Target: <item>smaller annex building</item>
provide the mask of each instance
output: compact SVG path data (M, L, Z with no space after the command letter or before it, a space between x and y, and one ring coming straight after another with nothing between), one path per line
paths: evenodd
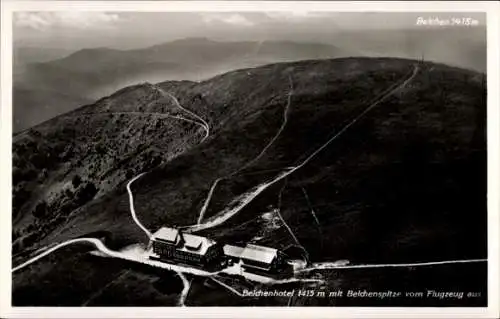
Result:
M247 244L240 254L241 266L244 271L266 276L286 276L293 273L293 267L287 261L285 254L281 251L277 249L268 247L251 244Z
M245 248L245 247L236 246L234 245L227 244L223 246L223 250L225 257L227 261L230 265L236 263L240 262L240 258Z
M149 258L163 261L181 263L203 268L212 268L220 266L223 256L223 249L221 245L214 241L205 237L182 232L178 229L167 227L163 227L154 233L151 240L152 252Z

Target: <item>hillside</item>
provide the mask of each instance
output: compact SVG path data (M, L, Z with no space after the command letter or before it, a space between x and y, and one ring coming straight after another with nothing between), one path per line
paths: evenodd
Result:
M106 245L116 249L139 243L145 244L147 239L131 218L126 182L141 172L150 171L133 183L134 204L141 222L152 231L164 225L194 225L213 182L234 172L233 177L219 181L202 222L217 219L226 207L234 206L234 199L275 178L287 167L296 167L338 133L342 133L299 169L268 187L234 215L218 225L198 232L225 241L250 241L288 250L293 255L293 247L303 246L311 263L345 260L355 263L395 263L486 258L486 114L483 74L438 64L391 58L343 58L282 63L234 71L200 82L161 82L157 86L147 83L126 88L96 102L41 124L14 137L14 264L20 264L37 248L99 231L107 234ZM172 274L148 274L129 265L103 267L101 258L68 252L68 248L34 264L14 275L14 304L39 304L81 305L108 282L114 282L104 294L92 299L93 304L128 304L113 297L125 293L139 305L146 302L141 290L151 294L150 303L159 304L172 293L152 289L156 280L168 280ZM399 287L434 287L482 292L482 299L469 301L468 305L484 304L486 267L465 266L432 267L418 272L418 282L404 270L371 270L323 273L328 288ZM218 305L238 305L248 303L195 278L188 304ZM201 143L204 131L199 125L159 115L188 116L162 90L175 96L181 105L205 119L210 127L210 136ZM57 288L48 296L37 290L34 283L42 280ZM280 133L262 155L244 170L238 171L262 151L281 128ZM295 305L334 304L341 301L297 301ZM57 278L60 273L74 281L70 289ZM288 301L270 299L259 305L282 305ZM392 89L406 78L409 82L399 90ZM276 219L278 211L290 229ZM450 305L450 300L437 300L438 305ZM409 305L419 301L406 300L399 303ZM372 104L374 109L357 119ZM390 92L379 104L373 103ZM78 263L86 266L71 268Z
M95 100L103 95L107 95L123 87L145 81L156 82L172 79L199 80L234 69L255 66L275 62L322 58L334 58L353 54L332 45L309 43L279 42L218 42L202 38L188 38L140 49L130 50L118 50L106 48L96 48L79 50L63 58L43 63L31 63L14 73L14 91L23 90L24 95L32 95L41 100L49 100L51 103L41 111L42 105L25 100L23 96L14 94L15 125L14 132L19 131L81 106L82 99Z
M33 228L37 231L46 232L68 214L91 199L104 194L138 173L153 167L187 149L204 135L197 133L197 126L189 122L169 117L179 115L172 99L160 98L160 93L150 85L145 84L124 89L91 105L86 106L16 135L13 146L13 175L14 191L13 195L14 227L21 226L24 230ZM37 236L27 230L27 238L24 242L36 241ZM44 228L39 225L40 220L47 224Z

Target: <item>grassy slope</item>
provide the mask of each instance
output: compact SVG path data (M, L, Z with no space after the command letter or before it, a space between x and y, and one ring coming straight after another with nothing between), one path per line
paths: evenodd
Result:
M485 106L480 74L428 63L406 89L380 105L304 167L288 178L282 196L282 214L313 261L345 259L360 263L403 262L486 257L485 163ZM289 86L288 77L292 77L294 88L289 123L276 143L249 171L281 167L292 164L322 144L348 121L363 110L371 99L411 70L413 61L390 59L338 59L331 61L312 61L268 66L253 70L236 71L201 83L163 83L163 87L179 97L180 102L202 114L212 126L212 137L137 181L133 187L137 212L146 225L152 229L165 225L193 224L212 181L238 168L256 155L275 133L281 122ZM112 231L116 244L123 245L145 240L139 229L131 222L126 191L122 183L120 188L91 202L68 219L65 225L47 236L46 242L63 240L98 230ZM282 183L268 189L230 221L220 227L204 232L224 240L250 240L261 226L251 222L244 228L236 226L256 218L276 204ZM251 177L238 177L222 183L216 192L207 217L216 213L234 196L273 176L274 172ZM283 241L286 231L282 228L264 238L266 244L285 245L291 243L290 237ZM310 213L310 204L314 209L321 224L321 239ZM439 268L433 275L452 277L452 272ZM307 190L311 204L304 199L302 188Z
M83 107L78 110L58 117L14 136L13 153L14 175L13 212L15 237L24 238L23 243L17 243L21 248L31 245L58 226L65 223L69 215L92 199L92 194L84 197L84 186L91 184L96 188L95 198L100 197L137 174L159 164L163 160L168 160L199 142L202 134L198 126L188 122L171 118L163 118L161 114L180 115L171 98L161 98L158 92L147 85L139 85L121 91L112 96L102 99L95 104ZM47 203L46 214L41 218L34 218L32 214L41 202ZM78 185L72 185L73 176L80 176L82 182ZM118 114L112 112L123 112Z

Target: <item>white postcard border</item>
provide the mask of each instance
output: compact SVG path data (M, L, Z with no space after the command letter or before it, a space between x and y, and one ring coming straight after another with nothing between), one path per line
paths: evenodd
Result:
M493 318L499 316L499 239L500 223L499 219L500 203L499 139L500 135L499 124L500 120L498 91L500 87L499 80L499 18L500 6L494 1L427 2L423 1L409 2L398 1L372 2L348 2L310 1L306 2L272 1L61 1L4 1L0 2L2 7L1 16L1 116L0 129L1 133L0 146L3 161L0 167L1 181L1 202L4 208L0 216L1 233L0 296L0 316L7 318L129 318L177 318L181 317L198 318L299 318L307 317L322 318L424 318ZM62 11L64 10L93 11L190 12L302 11L365 12L487 12L488 68L487 72L488 98L487 140L488 152L488 307L484 308L366 307L228 307L190 307L186 308L170 307L139 308L135 307L111 308L90 307L86 308L30 307L11 307L11 188L12 156L11 152L12 138L12 12L17 11Z

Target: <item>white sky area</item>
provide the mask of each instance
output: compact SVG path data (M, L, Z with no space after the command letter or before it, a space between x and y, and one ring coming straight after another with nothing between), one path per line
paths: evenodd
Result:
M418 17L448 19L452 17L470 17L479 21L485 27L485 15L480 13L366 13L347 13L294 11L280 12L226 12L222 13L206 12L93 12L61 11L59 12L17 12L14 16L14 41L16 46L77 49L96 47L105 47L121 49L137 48L157 44L188 37L206 37L211 39L224 41L267 40L287 40L331 43L335 33L353 30L403 29L423 28L415 23Z

